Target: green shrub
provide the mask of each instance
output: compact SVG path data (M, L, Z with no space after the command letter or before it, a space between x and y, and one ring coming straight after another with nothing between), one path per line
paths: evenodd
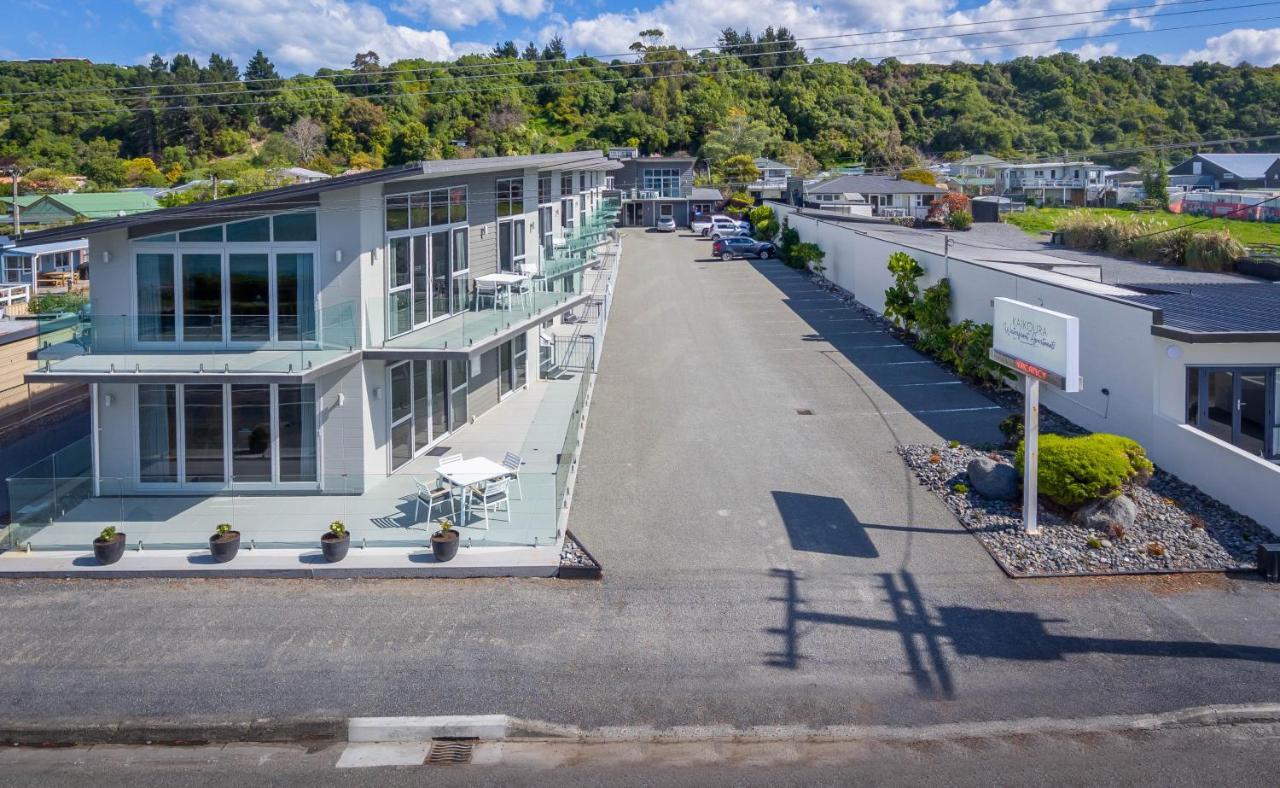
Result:
M1041 435L1039 441L1039 464L1038 483L1040 493L1061 506L1074 509L1090 502L1119 496L1124 484L1130 481L1145 481L1154 469L1139 443L1121 436L1099 433L1081 436ZM1020 441L1014 461L1020 472L1024 467L1025 442Z
M79 312L88 304L89 300L87 296L79 293L56 293L37 296L29 301L28 310L30 314L53 314Z
M948 218L948 224L952 230L965 231L969 230L973 222L973 217L968 211L957 211L950 214Z
M920 295L917 280L926 273L916 260L903 252L895 252L890 255L887 266L889 272L893 275L895 284L885 291L885 314L898 327L908 330L913 330L915 326L915 305Z
M960 374L982 383L994 384L1000 381L1005 372L1003 367L990 359L989 353L993 344L993 327L989 324L979 324L968 319L952 327L949 338L951 359Z
M950 356L950 324L949 311L951 300L949 280L944 278L934 285L925 289L913 306L912 312L918 327L919 343L920 349L946 362L954 361Z

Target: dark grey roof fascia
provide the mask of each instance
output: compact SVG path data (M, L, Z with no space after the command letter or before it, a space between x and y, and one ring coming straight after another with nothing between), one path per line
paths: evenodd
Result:
M249 194L72 225L23 235L20 241L23 245L87 236L109 231L162 224L168 222L189 226L193 220L205 221L229 214L240 215L247 209L263 213L298 209L318 204L318 195L324 192L366 184L415 178L532 167L547 169L591 163L604 157L597 151L573 152L519 156L425 161L294 185Z
M1229 331L1197 332L1166 325L1152 324L1151 334L1158 337L1175 340L1190 344L1265 343L1280 343L1280 331L1233 332Z

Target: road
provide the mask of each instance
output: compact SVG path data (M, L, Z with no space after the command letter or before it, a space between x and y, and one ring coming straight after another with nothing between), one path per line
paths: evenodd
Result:
M992 437L1002 411L793 272L773 262L709 261L702 240L630 232L592 408L571 526L607 567L601 583L542 580L402 581L9 581L0 586L0 719L18 719L504 713L583 726L808 723L902 724L1159 711L1203 704L1280 701L1280 587L1218 576L1094 581L1009 581L935 497L918 487L893 450L898 442Z
M120 784L141 788L177 785L218 786L272 785L465 786L481 785L648 786L802 786L901 785L962 787L1068 785L1273 786L1280 755L1280 730L1273 725L1128 734L1107 734L906 744L825 743L614 745L585 748L538 744L517 746L488 765L407 766L346 769L336 767L344 746L239 745L195 747L104 747L61 749L7 749L0 752L0 785L69 787Z

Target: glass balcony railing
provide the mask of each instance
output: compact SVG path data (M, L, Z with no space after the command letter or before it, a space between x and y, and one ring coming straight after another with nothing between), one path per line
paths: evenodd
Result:
M382 314L389 317L388 339L380 343L371 341L369 346L384 349L466 351L487 340L504 335L580 297L579 277L570 277L568 289L560 282L560 290L552 292L548 288L537 286L533 278L526 280L523 285L501 286L494 291L471 293L468 309L398 333L395 328L411 326L407 318L388 312L389 301L384 297L369 298L367 313L372 321ZM370 337L378 335L371 330Z
M356 302L347 301L304 314L290 315L210 315L119 315L63 314L40 319L38 329L37 372L56 374L300 373L359 349Z

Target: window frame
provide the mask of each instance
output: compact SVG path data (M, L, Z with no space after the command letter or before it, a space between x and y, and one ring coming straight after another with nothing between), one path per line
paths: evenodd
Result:
M1277 400L1280 395L1280 365L1254 364L1226 365L1217 364L1185 365L1183 377L1184 389L1183 409L1184 423L1207 436L1221 440L1206 428L1209 407L1208 394L1209 378L1212 373L1230 373L1232 381L1232 408L1231 439L1225 441L1237 449L1271 462L1280 462L1280 415ZM1243 412L1240 406L1242 402L1242 376L1264 375L1263 450L1259 456L1238 444L1242 430ZM1195 418L1192 420L1190 382L1193 371L1196 375Z

